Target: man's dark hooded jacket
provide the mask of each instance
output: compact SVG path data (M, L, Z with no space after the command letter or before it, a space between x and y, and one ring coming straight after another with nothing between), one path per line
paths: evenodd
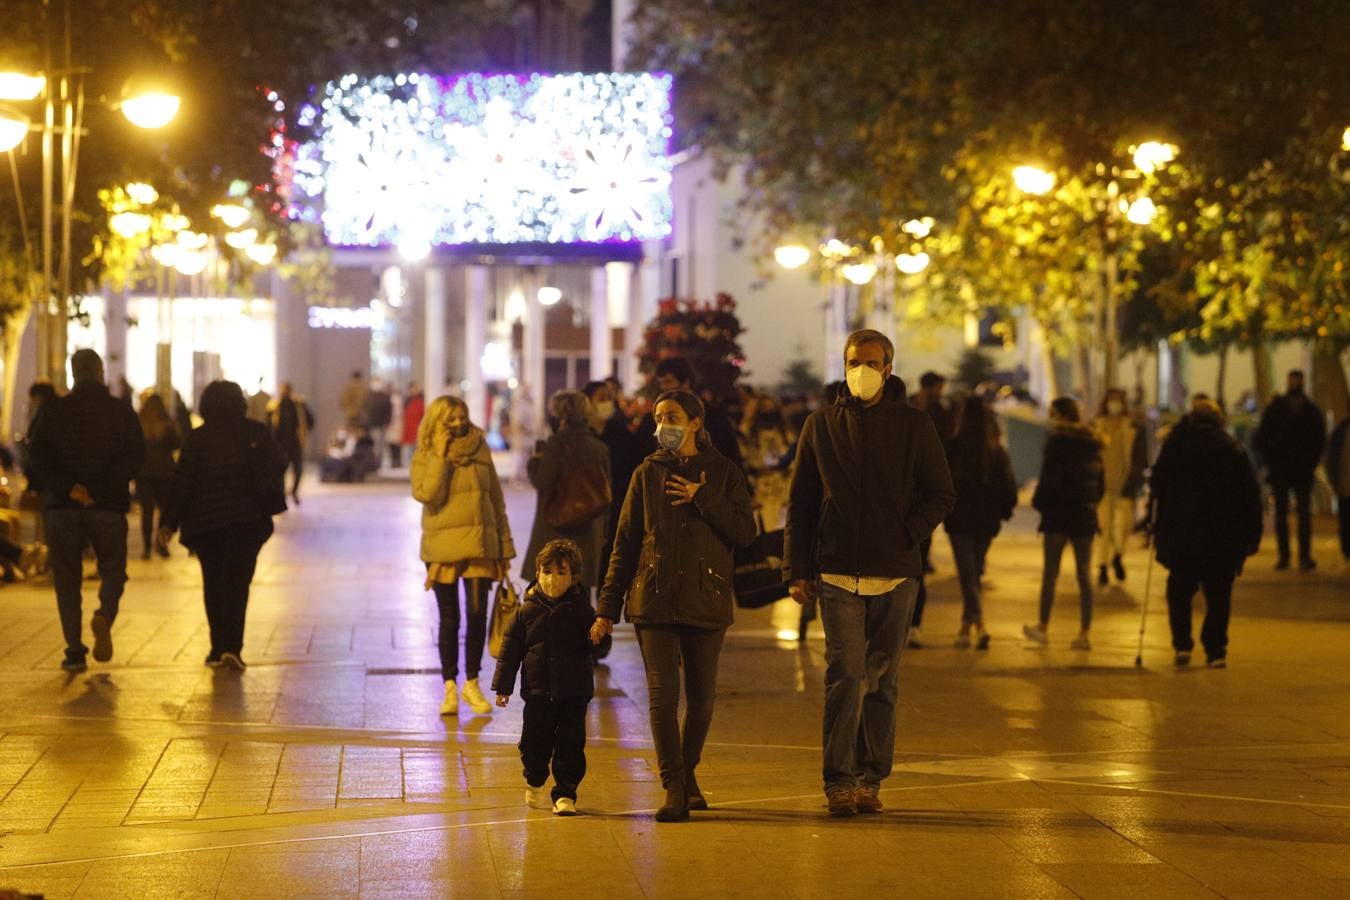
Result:
M918 545L928 538L954 506L955 494L943 447L930 416L906 403L904 382L892 375L883 386L882 400L869 408L843 387L836 403L812 413L802 429L790 485L783 571L788 581L813 580L824 574L891 579L918 577L923 572Z
M76 484L86 486L96 509L120 513L128 512L130 505L129 482L136 477L143 463L145 451L143 433L138 419L131 407L113 397L105 385L98 381L81 380L67 396L46 400L34 423L31 451L32 465L46 493L44 505L49 509L81 509L80 504L70 498L69 493Z
M1204 566L1231 571L1240 571L1246 558L1257 551L1263 528L1260 489L1246 453L1215 418L1194 413L1182 418L1165 440L1151 474L1152 493L1157 505L1155 535L1157 560L1165 566Z

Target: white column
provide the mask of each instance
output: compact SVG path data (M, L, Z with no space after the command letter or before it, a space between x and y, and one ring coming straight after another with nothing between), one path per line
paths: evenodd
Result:
M125 287L115 292L104 286L102 293L104 301L105 347L105 360L107 381L116 394L120 390L120 382L126 375L127 311L127 293Z
M630 283L628 326L625 330L624 346L625 350L620 376L626 392L631 396L642 386L637 355L643 344L643 335L646 324L654 316L661 287L660 246L658 242L648 242L644 247L644 255Z
M544 368L546 309L539 303L538 292L541 282L537 274L525 277L523 287L526 305L523 335L523 371L520 387L525 399L523 423L531 436L543 437L545 417Z
M445 314L446 300L444 271L438 268L428 267L424 276L424 362L423 385L428 399L440 396L444 391L446 381L445 334Z
M602 380L610 375L613 369L612 334L610 322L609 295L611 283L607 267L596 267L591 270L590 349L590 373L589 380L595 381Z
M828 304L825 313L826 336L825 347L826 357L824 370L826 383L842 380L844 376L844 346L848 333L847 308L847 285L831 272L826 275L826 293Z
M471 421L485 428L487 414L486 391L481 362L486 343L487 319L488 269L483 266L466 266L465 271L464 376L463 396L469 407Z

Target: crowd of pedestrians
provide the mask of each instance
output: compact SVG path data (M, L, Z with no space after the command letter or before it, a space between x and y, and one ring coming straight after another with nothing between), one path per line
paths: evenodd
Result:
M555 394L548 402L549 435L536 443L525 467L537 500L528 545L519 562L490 441L463 400L445 395L427 403L415 384L399 397L355 371L339 397L343 428L359 433L396 469L409 448L411 491L422 512L420 555L438 612L443 716L507 706L518 682L525 705L520 745L527 804L571 816L585 771L586 707L594 695L594 670L621 619L633 625L645 672L650 725L663 791L657 821L676 822L709 805L696 776L713 719L720 652L736 606L738 555L780 529L782 591L802 606L802 629L818 613L826 637L821 779L831 816L880 812L882 784L891 772L902 649L917 648L933 534L945 526L963 604L955 648L988 650L984 585L993 542L1017 506L1019 488L990 395L978 389L950 399L942 375L926 373L913 397L895 371L895 348L886 334L863 329L845 343L845 378L818 398L785 400L746 388L729 397L712 396L687 360L667 357L651 373L649 404L627 397L613 378ZM62 668L76 672L113 656L112 633L127 577L128 516L133 497L140 506L142 558L167 554L175 533L200 565L210 644L206 665L242 671L248 596L260 551L273 533L273 517L298 500L313 411L286 383L275 398L221 380L206 386L198 405L199 427L183 429L177 395L147 391L137 410L108 391L99 355L82 349L70 359L75 386L65 396L35 385L24 469L42 498L41 525L66 647ZM1229 433L1221 406L1202 394L1152 447L1148 430L1122 390L1109 390L1089 422L1073 397L1052 400L1040 470L1031 499L1043 545L1038 620L1022 629L1032 645L1047 645L1064 549L1074 556L1080 623L1068 647L1090 651L1095 588L1126 579L1130 539L1142 527L1167 575L1165 591L1176 666L1191 664L1193 597L1206 598L1199 638L1209 668L1226 668L1233 585L1262 539L1261 467L1273 494L1279 570L1293 563L1287 519L1293 494L1299 570L1312 570L1311 495L1319 463L1338 499L1341 550L1350 563L1350 418L1326 434L1325 420L1296 371L1264 412L1250 452ZM95 556L100 586L85 645L81 589L86 548ZM489 609L494 583L504 604L514 569L528 586L502 616ZM479 684L492 621L496 665L488 692ZM0 564L28 565L29 549L0 543Z

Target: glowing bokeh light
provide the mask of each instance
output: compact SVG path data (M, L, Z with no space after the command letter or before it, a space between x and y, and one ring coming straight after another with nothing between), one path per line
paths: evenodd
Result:
M0 152L8 151L18 146L29 132L29 118L8 106L0 105Z
M874 263L864 262L842 266L841 270L844 277L853 284L860 286L870 283L877 273L877 267Z
M1155 141L1148 141L1135 148L1132 156L1135 167L1145 174L1151 174L1175 160L1178 148L1174 145Z
M1053 189L1056 182L1056 177L1054 173L1033 166L1023 165L1015 168L1012 173L1013 179L1016 186L1022 192L1033 195L1043 195Z
M557 304L562 298L562 292L559 288L551 286L545 286L538 289L537 298L540 304L544 306L552 306Z
M901 273L909 275L917 274L925 270L930 263L929 253L920 252L916 254L902 253L897 255L895 262L897 268Z
M136 126L147 129L157 129L166 125L174 119L181 105L181 98L165 93L153 92L125 99L121 106L124 116Z
M25 102L33 100L41 93L45 85L45 77L41 75L30 75L26 73L10 71L0 72L0 100L7 100Z
M774 252L775 259L779 265L786 269L793 270L805 265L811 259L811 252L807 247L797 244L778 246Z
M637 241L661 238L670 233L670 76L633 74L523 76L475 74L443 77L409 74L362 79L351 74L326 86L316 126L318 139L299 148L294 166L295 216L321 220L328 240L337 245L411 246L475 243L503 244Z

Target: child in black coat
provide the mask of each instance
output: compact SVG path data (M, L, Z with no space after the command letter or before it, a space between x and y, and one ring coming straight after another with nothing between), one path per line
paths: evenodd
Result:
M521 695L525 702L519 747L527 784L526 803L533 808L548 808L543 789L551 764L554 784L551 796L554 815L576 815L577 788L585 773L585 723L587 706L594 693L591 628L596 616L589 602L589 591L580 583L581 551L574 542L563 539L547 543L537 556L536 582L528 587L518 615L505 636L492 684L498 707L508 706L518 668L521 673Z

